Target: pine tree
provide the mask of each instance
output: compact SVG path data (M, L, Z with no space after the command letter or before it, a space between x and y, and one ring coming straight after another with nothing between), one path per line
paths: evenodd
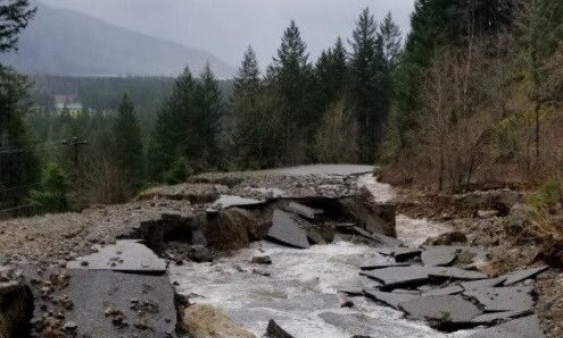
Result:
M27 93L27 82L26 78L18 74L13 70L0 64L0 150L0 190L4 190L0 196L0 200L11 200L14 204L20 201L27 191L26 186L36 182L39 176L38 163L33 153L33 148L28 146L28 137L22 119L26 109L20 105L20 101ZM28 0L11 0L0 4L0 53L5 53L17 48L18 36L35 14L36 9L31 7Z
M118 110L119 115L115 123L113 131L115 146L115 159L118 165L118 168L124 172L124 176L130 184L131 188L135 189L139 187L144 172L143 147L141 132L136 116L133 104L129 96L124 94Z
M362 11L353 33L351 67L353 76L352 93L355 103L359 133L358 139L360 152L360 160L369 164L374 161L382 135L382 127L389 110L389 100L384 90L384 78L385 64L382 38L378 34L378 27L373 16L367 8Z
M387 64L389 71L393 71L395 67L398 62L398 59L402 42L401 33L400 29L393 20L391 12L389 12L386 16L383 22L380 24L379 33L382 42L384 58Z
M29 200L36 212L61 212L65 211L69 208L67 197L67 186L66 177L61 167L54 163L49 163L46 167L42 175L40 189L31 191Z
M307 47L301 36L299 29L293 19L283 35L281 45L277 52L277 56L274 60L273 70L276 84L285 102L285 109L288 113L289 122L293 124L298 124L308 120L306 109L307 107L306 96L310 81L311 69L308 59L309 55L305 52Z
M220 158L218 158L217 136L220 130L221 122L224 112L223 98L216 78L208 64L201 73L196 85L194 100L194 110L195 114L189 119L191 124L191 130L194 140L193 141L194 148L188 150L187 158L204 159L208 164L215 165L220 164Z
M243 60L239 69L237 77L235 77L235 83L232 97L235 101L248 96L250 97L258 91L260 84L260 77L259 79L260 71L256 55L252 47L249 46L243 57Z
M296 23L292 20L282 36L282 41L273 65L267 72L267 81L270 81L282 102L275 112L283 125L285 134L279 147L284 155L286 164L303 162L308 160L306 145L311 144L314 137L314 124L320 120L322 112L314 108L314 101L311 96L313 72L308 60L307 47L301 36L299 29ZM301 142L301 146L294 145Z
M347 62L347 52L340 37L339 37L334 46L327 51L323 51L316 64L315 69L315 85L319 102L316 106L320 109L325 110L336 102L341 100L347 93L349 82L349 70Z
M164 173L169 170L179 157L186 157L188 149L192 149L193 137L196 137L191 134L191 116L194 112L194 99L196 83L188 67L186 67L181 75L176 79L171 96L167 100L158 115L152 138L149 145L148 159L149 173L151 179L158 181L162 180Z

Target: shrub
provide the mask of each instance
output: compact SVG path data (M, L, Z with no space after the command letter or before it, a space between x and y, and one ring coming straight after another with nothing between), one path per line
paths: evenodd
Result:
M49 163L43 171L40 189L31 191L29 200L34 209L39 212L60 212L65 211L68 209L66 177L61 167L54 163Z

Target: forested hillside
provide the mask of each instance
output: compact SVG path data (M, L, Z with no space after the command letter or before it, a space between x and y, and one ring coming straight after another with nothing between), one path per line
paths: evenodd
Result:
M505 0L483 1L418 0L412 18L412 31L408 36L395 79L397 89L396 104L389 124L383 157L389 165L384 172L384 178L395 183L413 183L439 189L458 188L475 184L510 184L523 185L541 183L550 178L558 177L563 167L562 109L563 97L563 2L547 0Z
M412 19L412 31L404 38L390 13L379 23L369 7L359 13L354 30L338 38L316 59L311 59L297 23L292 20L282 34L281 41L270 64L260 66L252 46L248 46L234 82L219 81L210 67L195 72L188 64L176 79L160 78L78 78L34 77L35 87L27 88L32 100L20 100L26 90L22 79L6 67L3 77L18 85L9 102L14 122L3 126L19 136L4 137L2 146L7 155L18 156L30 167L25 176L14 167L3 166L2 187L19 194L6 194L3 198L18 206L27 200L34 205L48 204L43 200L28 200L29 190L37 190L30 196L48 196L53 186L74 198L77 205L123 201L148 185L180 182L193 173L210 170L251 169L311 163L382 163L381 179L398 184L411 184L436 190L461 189L477 185L538 185L560 175L563 157L561 105L563 101L563 24L563 2L543 0L417 0ZM71 95L81 101L82 110L57 109L51 101L56 94ZM41 168L48 168L40 181L38 174Z

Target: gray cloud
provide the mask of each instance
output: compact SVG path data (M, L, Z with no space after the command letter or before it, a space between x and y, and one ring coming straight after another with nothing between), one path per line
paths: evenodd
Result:
M347 38L351 35L356 19L363 7L368 6L378 19L382 19L388 11L392 12L395 19L405 33L409 28L409 18L414 6L414 0L227 0L40 0L45 4L56 7L78 10L120 26L154 36L164 38L190 46L207 50L234 66L238 66L243 52L250 43L257 53L263 68L269 63L280 42L281 34L291 19L295 19L300 27L304 40L307 42L312 59L334 42L337 36Z

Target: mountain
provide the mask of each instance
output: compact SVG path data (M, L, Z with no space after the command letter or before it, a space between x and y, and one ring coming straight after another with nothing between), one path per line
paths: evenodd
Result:
M231 78L235 72L232 67L206 51L187 47L176 43L131 31L105 22L80 12L64 9L56 9L39 3L37 15L20 37L19 51L0 56L0 61L13 65L17 69L28 74L41 74L87 76L118 76L133 75L142 76L155 75L174 76L179 74L186 65L197 75L208 61L218 78Z

